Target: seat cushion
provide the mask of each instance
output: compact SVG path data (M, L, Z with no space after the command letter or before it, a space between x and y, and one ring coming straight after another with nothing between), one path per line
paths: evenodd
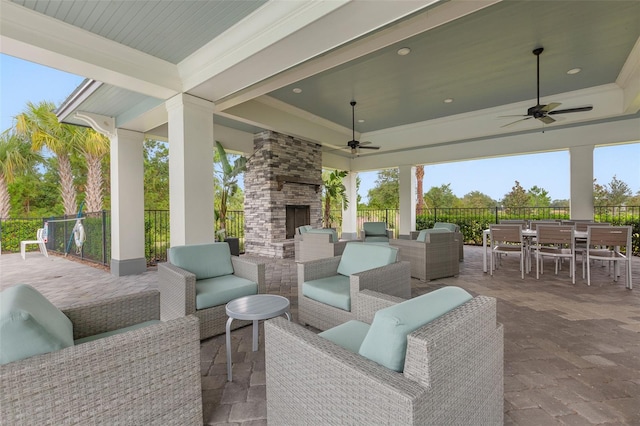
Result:
M0 292L0 364L4 364L29 357L62 349L73 345L73 326L70 320L56 307L33 287L25 284L19 284Z
M337 271L340 274L347 276L361 272L395 263L397 258L397 248L386 245L372 244L353 242L349 242L345 247Z
M336 275L330 277L309 281L302 284L303 295L314 300L346 311L350 311L350 278L342 275Z
M228 243L224 242L214 242L216 243L198 244L194 245L176 246L170 248L170 262L174 265L195 274L197 280L217 277L232 274L234 272L231 260L231 253Z
M331 236L329 241L333 243L338 242L338 237L337 232L333 229L325 228L327 229L324 228L320 229L310 229L306 231L307 233L318 234L328 234Z
M426 242L428 234L436 233L440 233L451 232L445 228L433 228L429 229L425 229L421 230L416 239L416 241L425 242Z
M232 300L249 295L257 294L258 290L258 284L247 279L231 275L224 276L196 281L196 309L204 309L225 304Z
M152 325L162 323L162 321L158 320L151 320L129 326L90 336L85 337L74 341L75 345L85 343L96 340L131 331L146 327Z
M365 236L387 236L386 223L384 222L365 222L363 225L363 229L365 232Z
M449 231L454 232L459 231L459 227L457 224L451 223L440 222L436 222L433 227L433 229L446 229Z
M304 225L299 227L298 226L298 230L299 234L303 234L314 228L310 225Z
M458 287L448 286L378 311L376 313L370 328L359 349L359 354L388 368L399 372L403 371L407 344L407 337L410 333L468 301L473 298L469 293Z
M361 344L370 328L369 324L356 320L352 320L334 327L320 333L318 335L337 344L338 345L357 354Z

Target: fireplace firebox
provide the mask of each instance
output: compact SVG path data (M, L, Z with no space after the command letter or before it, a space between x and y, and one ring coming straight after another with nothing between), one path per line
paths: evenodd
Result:
M299 226L310 225L310 205L286 205L286 238L290 239L294 238L296 230Z

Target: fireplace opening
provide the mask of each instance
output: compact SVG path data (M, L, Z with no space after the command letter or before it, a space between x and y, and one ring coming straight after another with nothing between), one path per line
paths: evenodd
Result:
M310 225L310 205L286 205L286 238L290 239L294 238L297 227L306 225Z

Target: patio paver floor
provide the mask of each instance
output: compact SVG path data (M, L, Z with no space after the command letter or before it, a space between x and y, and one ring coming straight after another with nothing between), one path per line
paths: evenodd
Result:
M540 425L555 424L580 425L599 424L640 425L640 257L633 258L633 274L637 288L631 291L624 289L624 277L616 283L607 274L607 268L595 268L590 288L581 277L581 266L579 262L576 286L572 285L566 267L556 276L550 263L541 279L535 280L535 271L521 281L516 258L506 258L493 277L482 271L482 251L480 247L465 246L465 257L459 276L427 282L412 280L413 297L447 285L458 285L472 293L496 297L498 301L498 320L505 325L505 425ZM266 397L263 335L261 326L259 351L251 352L251 326L232 332L233 382L226 382L226 354L223 334L201 342L201 367L205 424L266 425ZM32 284L60 308L89 300L157 288L156 272L152 269L141 275L116 278L103 270L52 255L48 259L36 252L29 252L24 262L18 254L3 254L0 258L0 289L20 282ZM267 263L268 292L290 298L293 321L297 319L297 281L295 263L291 260L264 259Z

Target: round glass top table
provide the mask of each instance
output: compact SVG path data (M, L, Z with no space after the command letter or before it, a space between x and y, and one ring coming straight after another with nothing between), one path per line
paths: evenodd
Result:
M290 307L290 301L283 296L267 294L256 294L242 297L231 301L226 305L226 313L229 317L226 324L226 344L228 381L232 381L231 340L231 336L230 329L233 319L253 321L253 346L252 348L254 352L258 350L258 334L259 326L258 321L273 318L284 314L290 322L291 319L289 311Z

